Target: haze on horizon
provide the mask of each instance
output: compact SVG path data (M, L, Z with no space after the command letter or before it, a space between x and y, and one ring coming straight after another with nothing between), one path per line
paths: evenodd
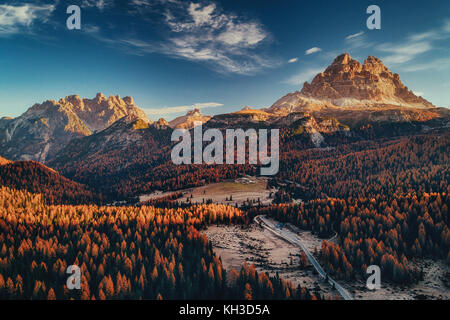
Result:
M139 107L146 111L152 121L161 117L170 120L195 107L201 109L204 114L215 114L236 111L246 105L258 108L269 106L286 93L302 89L303 82L309 81L330 64L337 55L346 52L362 63L369 54L379 57L390 70L400 74L403 83L416 93L439 107L450 107L450 40L450 2L441 0L428 5L420 1L378 1L382 14L382 30L370 30L366 28L366 9L372 1L348 1L344 6L341 2L315 1L259 1L257 6L251 1L232 2L228 1L134 0L126 2L113 0L80 0L70 2L82 7L82 26L80 31L67 30L66 25L66 3L62 1L6 1L0 5L0 65L0 116L18 116L35 103L75 94L92 99L98 91L110 95L132 96Z

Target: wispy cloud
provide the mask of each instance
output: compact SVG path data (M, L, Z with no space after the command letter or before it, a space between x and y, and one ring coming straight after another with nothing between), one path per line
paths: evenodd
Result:
M45 4L41 5L33 4L24 4L20 5L0 5L0 36L4 36L29 31L33 24L39 21L42 22L46 22L54 10L56 5Z
M313 47L305 51L305 54L308 55L322 51L322 49L318 47Z
M298 62L298 58L296 57L294 58L292 58L288 60L288 63L294 63Z
M364 31L360 31L360 32L353 34L351 34L345 37L346 49L347 50L352 49L356 49L367 48L373 46L373 44L368 41L366 33Z
M405 41L396 44L394 43L382 43L375 48L388 54L383 57L383 61L388 64L395 65L401 65L405 63L409 63L418 57L434 49L436 41L450 38L450 21L446 20L441 27L419 33L410 34ZM424 67L408 65L404 70L411 71L415 71L424 70ZM442 61L442 58L428 63L429 67L433 67Z
M296 86L299 86L305 82L309 81L315 76L319 73L320 73L325 69L322 67L320 68L312 68L304 70L286 80L285 83Z
M214 102L208 102L206 103L197 103L192 105L182 106L168 107L143 109L147 115L167 115L177 113L181 113L189 111L198 108L196 109L214 108L223 106L223 104Z
M263 54L263 44L270 42L271 36L259 22L231 13L226 13L213 2L194 3L185 1L171 0L156 0L151 2L144 0L132 0L131 5L135 6L137 14L144 16L146 12L155 12L153 6L158 6L158 13L164 12L160 22L160 33L161 39L157 40L135 35L130 35L111 38L101 33L99 29L92 28L86 31L99 40L120 48L131 54L140 55L151 53L160 53L174 58L192 61L201 63L219 73L249 75L257 73L264 69L275 67L281 63Z
M383 44L378 46L378 50L389 53L389 55L385 56L383 59L384 62L390 64L400 64L408 62L412 60L417 56L426 52L431 51L432 47L430 43L426 41L420 42L408 42L395 45L396 44L389 43Z
M362 31L360 32L359 32L355 34L348 35L345 39L348 40L356 38L361 36L365 34L364 33L366 32Z
M102 10L108 7L110 7L114 5L114 0L83 0L81 6L85 8L88 7L95 7L99 9L100 10Z
M402 68L402 71L407 72L414 72L428 70L433 71L439 70L450 69L450 58L439 58L441 59L437 59L427 62L423 63L411 64L407 66Z
M449 19L445 21L444 24L443 28L444 32L446 32L450 33L450 19Z
M273 66L273 61L264 57L255 49L270 38L269 34L260 23L243 18L233 14L224 13L213 3L202 5L198 3L189 3L188 5L183 2L180 7L182 14L177 14L180 10L167 11L166 22L172 33L167 42L163 44L162 51L166 54L179 58L207 63L217 71L227 73L252 74L264 68Z

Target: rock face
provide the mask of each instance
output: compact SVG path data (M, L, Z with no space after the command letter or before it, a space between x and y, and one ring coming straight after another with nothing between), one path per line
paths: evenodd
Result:
M431 103L421 97L416 96L413 92L403 85L398 74L393 74L377 57L369 56L362 64L352 58L346 52L336 58L324 72L317 74L310 84L305 82L301 91L289 94L277 101L269 110L278 113L311 110L319 110L325 108L360 108L364 109L377 108L395 108L428 109L435 108Z
M14 119L6 118L0 119L0 153L10 159L15 160L34 160L43 162L52 157L72 139L87 136L97 131L103 130L124 116L138 117L150 123L144 112L137 107L131 97L120 98L120 96L111 96L107 98L99 92L94 99L87 99L74 95L63 98L58 101L50 100L40 104L36 104L19 117Z
M192 110L187 112L185 116L180 116L169 122L169 125L171 128L190 129L194 127L194 122L201 122L202 124L210 120L212 116L206 116L201 113L200 109L196 108Z
M59 100L58 103L61 105L68 105L66 106L74 111L74 112L92 132L102 130L121 118L128 115L135 116L150 122L143 111L136 106L132 97L127 96L122 99L119 95L106 98L102 93L98 93L94 99L81 98L77 95L70 96Z
M159 130L161 130L169 128L169 124L164 118L160 118L159 120L154 123L153 122L153 126Z
M337 57L334 61L324 72L317 75L310 84L305 83L301 92L306 97L322 99L327 99L337 106L345 106L387 104L418 108L427 108L434 107L431 103L422 98L415 95L403 85L398 74L393 74L377 57L369 56L362 65L347 54L344 54Z

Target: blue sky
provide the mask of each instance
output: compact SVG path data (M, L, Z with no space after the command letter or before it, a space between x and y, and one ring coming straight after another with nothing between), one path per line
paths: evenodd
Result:
M235 111L247 105L259 108L269 106L286 93L301 90L304 81L309 81L338 55L345 52L361 62L369 55L376 55L394 72L399 73L404 84L436 105L442 107L450 107L450 0L423 1L405 0L388 1L262 0L191 1L187 0L132 0L10 1L0 3L0 116L18 116L35 103L75 94L92 99L98 91L108 95L133 96L137 105L146 111L153 120L163 117L169 120L198 105L206 115ZM66 26L67 8L71 4L78 4L82 10L81 30L68 30ZM381 30L368 30L366 8L372 4L380 5L382 22Z

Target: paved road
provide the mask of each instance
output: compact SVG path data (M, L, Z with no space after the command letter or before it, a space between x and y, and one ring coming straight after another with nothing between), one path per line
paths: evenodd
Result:
M268 219L264 216L258 216L254 218L256 222L265 228L289 242L300 247L301 250L304 251L306 256L310 262L314 267L322 278L327 278L329 284L333 286L337 290L344 300L353 300L352 295L344 288L338 283L326 274L326 273L314 257L308 250L297 235L286 228L282 229L278 228L274 222Z

